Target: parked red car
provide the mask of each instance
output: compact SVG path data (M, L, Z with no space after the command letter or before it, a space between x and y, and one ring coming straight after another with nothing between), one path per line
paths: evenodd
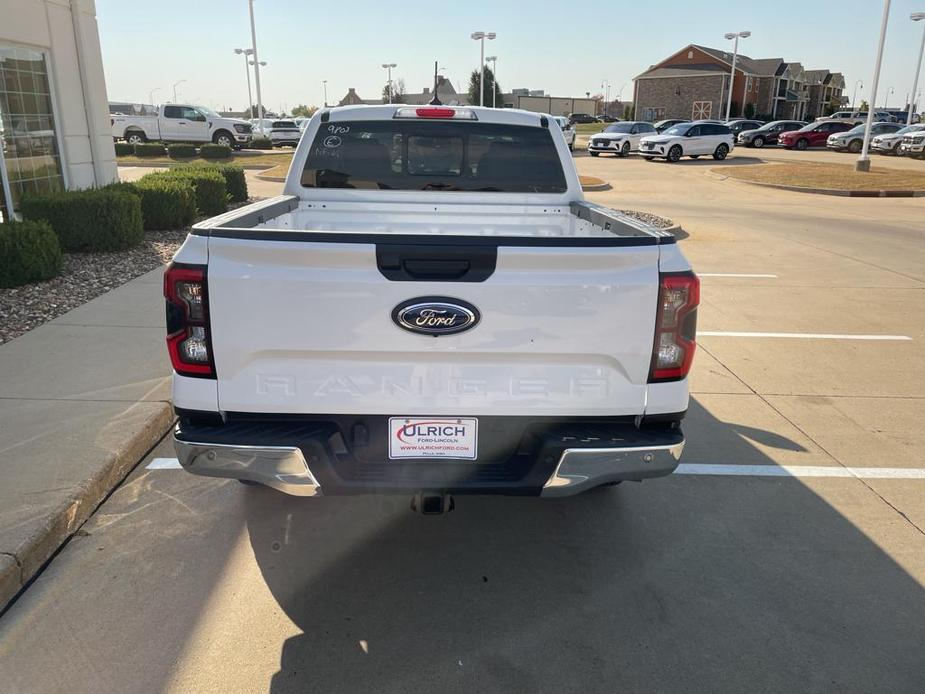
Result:
M812 146L826 146L827 139L831 134L846 131L854 127L856 123L840 120L814 121L798 130L781 133L778 142L787 149L793 149L804 150Z

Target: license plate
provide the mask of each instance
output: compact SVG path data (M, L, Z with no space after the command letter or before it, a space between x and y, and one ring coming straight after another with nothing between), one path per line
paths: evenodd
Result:
M477 459L477 418L432 417L390 417L389 422L389 459L420 458L434 458L472 460Z

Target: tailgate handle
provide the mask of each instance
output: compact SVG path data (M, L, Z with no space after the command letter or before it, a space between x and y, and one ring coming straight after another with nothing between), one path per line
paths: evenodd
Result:
M412 259L406 259L403 263L405 272L412 278L418 280L457 280L463 277L470 270L470 262L466 260Z
M456 282L482 282L493 274L497 259L497 247L493 245L473 245L459 246L455 245L377 244L376 249L377 265L381 274L391 281L433 281Z

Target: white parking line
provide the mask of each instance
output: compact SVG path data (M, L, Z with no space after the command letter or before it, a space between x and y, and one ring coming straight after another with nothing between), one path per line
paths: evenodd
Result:
M777 274L759 274L737 273L696 273L700 277L711 277L722 278L726 277L731 278L778 278Z
M154 458L145 469L152 470L162 470L183 469L177 458Z
M747 332L725 331L701 331L697 330L698 337L733 337L756 338L785 338L808 339L851 340L896 341L912 341L912 337L901 335L874 335L840 334L795 333L773 332Z
M925 468L894 468L821 466L708 464L685 464L681 463L673 474L684 475L758 476L781 477L830 477L872 479L925 479ZM182 470L177 458L155 458L145 468L149 470Z
M925 479L925 468L890 468L815 466L771 465L694 464L693 464L680 464L674 474L688 475L770 476L787 477L834 477L870 479Z

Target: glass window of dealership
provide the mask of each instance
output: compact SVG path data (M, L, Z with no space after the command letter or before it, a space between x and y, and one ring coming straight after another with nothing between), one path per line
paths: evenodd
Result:
M3 193L0 197L0 214L5 221L11 218L10 204L15 211L23 195L61 190L64 186L63 170L60 157L46 51L39 49L0 43L0 156L2 160Z

